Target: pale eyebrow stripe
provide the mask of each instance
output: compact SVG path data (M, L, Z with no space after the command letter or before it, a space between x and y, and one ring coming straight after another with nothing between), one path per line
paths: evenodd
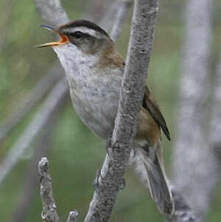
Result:
M77 31L80 31L81 32L97 38L100 38L105 36L104 34L99 32L99 31L94 30L91 28L89 28L81 26L82 27L78 26L80 27L68 28L64 29L63 32L66 33L64 32L69 33L73 33Z

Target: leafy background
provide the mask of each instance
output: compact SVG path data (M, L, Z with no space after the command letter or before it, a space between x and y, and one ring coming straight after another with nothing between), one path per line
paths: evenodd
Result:
M0 122L17 110L23 97L30 92L35 85L47 72L49 68L57 59L53 51L49 49L37 49L32 46L48 41L52 38L51 34L42 30L39 26L43 22L38 14L32 1L26 0L0 0L0 7L0 88ZM101 167L105 153L105 143L94 135L80 122L71 105L69 96L60 108L53 120L55 123L51 130L51 136L50 149L48 155L53 183L55 197L61 221L65 221L70 210L77 208L80 214L80 222L87 211L93 192L93 182L97 169ZM178 106L179 83L182 55L182 47L185 36L184 17L185 1L173 0L163 0L161 4L156 33L156 37L152 55L148 83L159 103L168 123L173 138L175 137L176 121ZM127 187L120 193L113 214L112 221L130 222L139 221L163 221L163 217L158 212L155 206L130 169L126 176ZM27 173L35 148L39 142L38 137L30 147L13 170L0 186L0 221L16 221L14 215L22 197L26 192L25 184ZM216 1L214 9L213 38L211 61L212 67L216 62L220 47L221 25L221 1ZM3 160L10 148L25 128L39 108L37 105L32 112L12 132L0 145L0 160ZM76 1L62 0L63 5L72 19L82 18L87 8L89 0ZM28 208L24 222L30 221L35 222L40 221L41 205L38 185L36 186L32 202ZM217 222L221 216L221 187L219 184L207 221ZM129 36L129 18L117 43L118 49L125 57ZM171 158L174 138L169 144L164 136L163 141L167 168L170 173ZM210 76L212 77L212 70Z

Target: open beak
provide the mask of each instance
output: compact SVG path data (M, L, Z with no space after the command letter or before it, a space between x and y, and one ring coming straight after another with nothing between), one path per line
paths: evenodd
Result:
M59 34L60 38L60 40L56 42L51 42L42 44L35 46L38 48L47 47L51 46L50 47L62 45L68 43L69 41L68 37L64 34L59 32L54 28L51 26L46 25L42 25L40 26L48 30L56 33Z

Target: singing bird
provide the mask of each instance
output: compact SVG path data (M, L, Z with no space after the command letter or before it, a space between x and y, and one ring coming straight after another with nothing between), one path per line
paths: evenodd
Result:
M60 35L60 41L42 44L38 47L52 47L59 59L65 71L68 82L72 102L76 112L84 124L97 135L104 139L108 138L112 132L119 102L120 88L125 66L125 62L117 50L114 43L106 31L94 23L86 20L78 20L65 24L57 28L45 25L44 27ZM172 215L174 207L173 200L163 165L161 139L161 129L170 141L170 135L164 118L148 87L146 86L143 100L143 104L138 117L138 125L133 148L134 152L134 157L137 165L141 166L144 171L142 174L149 188L150 194L152 198L161 212L168 215Z

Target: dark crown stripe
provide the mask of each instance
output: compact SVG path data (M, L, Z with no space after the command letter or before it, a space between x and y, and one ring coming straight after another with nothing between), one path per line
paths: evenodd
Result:
M81 27L86 27L93 30L97 31L103 34L108 37L108 33L100 27L94 23L87 20L77 20L73 21L59 27L58 30L58 31L62 32L62 30L70 28Z

